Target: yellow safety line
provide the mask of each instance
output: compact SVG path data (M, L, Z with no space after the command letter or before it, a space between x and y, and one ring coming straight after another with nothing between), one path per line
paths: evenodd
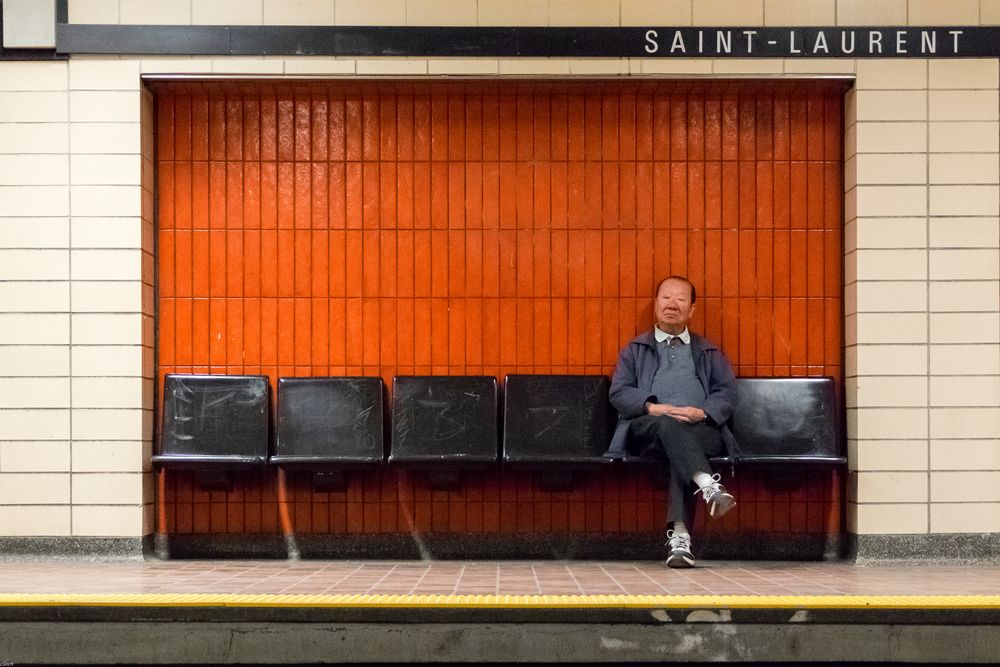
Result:
M505 609L651 609L684 608L743 609L1000 609L1000 595L787 595L456 595L376 595L354 594L332 595L232 594L0 594L0 607L220 607L243 608L269 607L274 608L428 608Z

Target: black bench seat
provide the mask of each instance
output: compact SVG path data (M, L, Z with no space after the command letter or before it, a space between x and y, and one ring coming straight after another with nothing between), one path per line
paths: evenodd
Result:
M278 383L275 452L270 458L270 464L290 468L320 469L325 468L369 468L378 466L384 460L383 414L383 380L377 377L312 377L308 378L280 378Z
M709 458L711 463L718 468L747 468L781 471L837 469L846 466L847 458L842 453L842 431L839 403L834 380L830 377L774 378L737 378L739 400L730 426L740 449L738 457L722 456ZM648 463L657 459L650 456L626 456L624 463ZM786 485L790 478L781 478Z
M805 377L801 378L737 378L739 401L730 426L741 450L737 457L722 456L709 459L713 466L721 468L748 467L779 470L832 469L843 467L847 461L842 452L841 414L834 379L829 377ZM603 376L512 375L507 377L503 448L504 464L538 467L546 466L563 471L564 478L573 469L598 468L612 461L604 457L610 438L605 415L612 412L607 403L608 379ZM663 460L653 455L627 455L621 460L626 464L653 464Z
M278 382L275 443L275 453L270 458L270 463L290 472L309 472L313 475L314 488L325 491L342 490L346 485L345 473L350 470L375 468L384 461L383 393L385 384L379 377L311 377L307 378L280 378Z
M200 481L207 486L229 487L227 471L262 468L267 464L269 428L269 385L267 376L239 376L168 374L164 382L164 405L158 452L152 456L152 464L157 467L195 471Z
M504 429L502 444L502 460L506 467L540 470L541 487L550 490L566 490L572 487L574 470L601 468L612 461L603 457L610 439L612 410L608 402L609 380L605 375L509 375L505 378Z
M497 441L498 435L497 414L498 392L496 378L491 376L396 376L393 383L391 445L388 462L405 467L429 470L430 485L437 488L453 488L461 483L461 470L495 467L498 461Z

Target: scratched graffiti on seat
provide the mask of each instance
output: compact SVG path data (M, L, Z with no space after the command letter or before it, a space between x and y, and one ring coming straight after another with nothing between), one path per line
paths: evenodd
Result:
M507 459L583 458L599 456L606 450L609 437L608 421L609 409L607 401L608 379L604 376L546 376L512 375L507 378L505 421L504 454Z
M396 454L422 456L466 457L473 456L496 456L496 398L493 378L478 378L441 377L437 378L413 378L397 379L393 429L393 449Z
M188 376L169 376L165 382L163 433L161 440L161 453L197 455L257 454L258 432L266 423L267 399L267 386L263 379L254 377Z
M382 382L380 378L283 378L279 383L277 443L276 450L278 455L332 458L343 457L367 457L380 458L382 454Z

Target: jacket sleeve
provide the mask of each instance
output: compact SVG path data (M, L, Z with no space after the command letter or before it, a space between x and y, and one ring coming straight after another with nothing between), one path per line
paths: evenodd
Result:
M708 385L708 395L703 409L715 424L721 425L728 421L735 409L737 400L737 391L734 371L729 361L721 351L715 350L709 350L705 353L711 356L708 359L709 380Z
M645 414L645 402L650 401L655 401L655 396L638 388L638 379L634 346L630 343L621 352L612 379L609 394L609 400L622 418L631 419Z

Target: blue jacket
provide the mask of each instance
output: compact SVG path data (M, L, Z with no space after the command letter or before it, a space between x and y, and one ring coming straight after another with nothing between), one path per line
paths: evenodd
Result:
M651 390L658 363L654 333L651 329L630 341L622 350L612 378L609 396L610 402L619 414L617 426L608 451L605 456L611 458L623 458L626 454L627 436L631 420L645 413L645 402L659 402ZM730 456L738 456L737 444L727 424L735 409L737 394L734 372L730 363L720 349L707 339L691 332L691 349L694 359L696 373L704 388L707 398L703 408L710 420L719 430Z

